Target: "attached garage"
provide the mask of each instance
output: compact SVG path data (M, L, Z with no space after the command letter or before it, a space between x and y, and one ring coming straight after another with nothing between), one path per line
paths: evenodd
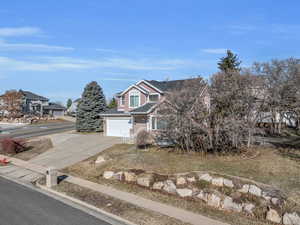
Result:
M109 117L111 118L106 118L106 136L125 137L130 137L130 131L132 128L132 122L130 117L120 118L122 117Z

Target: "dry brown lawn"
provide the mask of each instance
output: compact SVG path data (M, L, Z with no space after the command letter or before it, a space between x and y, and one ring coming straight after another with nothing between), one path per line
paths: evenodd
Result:
M136 150L133 145L120 144L112 147L99 154L79 163L64 169L66 173L96 182L109 185L119 189L137 194L150 199L159 201L199 213L231 224L248 225L252 224L259 225L269 224L268 222L260 221L237 214L232 214L213 209L202 203L190 201L173 196L171 197L158 192L153 192L135 185L121 183L117 181L106 180L101 177L102 173L106 170L114 170L141 169L166 174L194 171L212 171L217 173L243 177L278 187L287 193L290 198L300 202L300 162L297 157L291 157L292 152L281 151L269 148L261 148L253 149L255 158L249 159L245 159L239 155L229 156L210 156L204 157L197 154L183 154L169 151L168 149L163 149L151 148L147 150ZM99 165L95 165L95 160L101 154L107 161Z

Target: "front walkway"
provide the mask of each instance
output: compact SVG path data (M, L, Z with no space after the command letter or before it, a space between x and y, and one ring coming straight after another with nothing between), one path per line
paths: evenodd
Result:
M121 139L114 137L106 137L99 133L93 134L86 134L66 133L62 133L48 136L52 139L54 147L46 152L41 154L34 158L30 160L30 162L40 166L49 167L51 166L60 169L71 165L86 159L116 144L121 143Z

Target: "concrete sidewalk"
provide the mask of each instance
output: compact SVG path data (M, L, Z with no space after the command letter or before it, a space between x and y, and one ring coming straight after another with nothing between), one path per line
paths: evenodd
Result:
M111 187L95 183L79 178L71 176L66 177L66 181L97 192L128 202L137 206L171 217L175 218L184 222L189 223L195 225L229 225L216 220L197 214L188 211L183 209L178 208L158 202L147 199L133 194L115 189ZM44 173L46 170L46 168L34 164L30 162L25 162L25 161L0 155L0 159L4 157L9 159L14 165L25 168L32 171L39 173Z

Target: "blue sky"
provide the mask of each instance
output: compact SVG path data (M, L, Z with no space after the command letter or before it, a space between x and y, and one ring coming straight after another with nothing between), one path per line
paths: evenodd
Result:
M52 100L65 102L68 97L74 99L79 97L86 83L95 80L102 86L107 97L111 97L115 93L125 88L134 82L143 79L181 79L199 75L207 77L216 72L218 59L223 56L226 49L231 49L240 56L244 66L249 66L255 61L265 61L275 58L299 57L300 51L300 19L299 14L300 2L296 0L279 1L239 0L212 0L208 1L190 0L135 0L111 0L107 1L93 0L45 0L41 1L31 0L21 1L17 0L1 1L0 16L0 93L10 89L20 89L29 90L48 97Z

